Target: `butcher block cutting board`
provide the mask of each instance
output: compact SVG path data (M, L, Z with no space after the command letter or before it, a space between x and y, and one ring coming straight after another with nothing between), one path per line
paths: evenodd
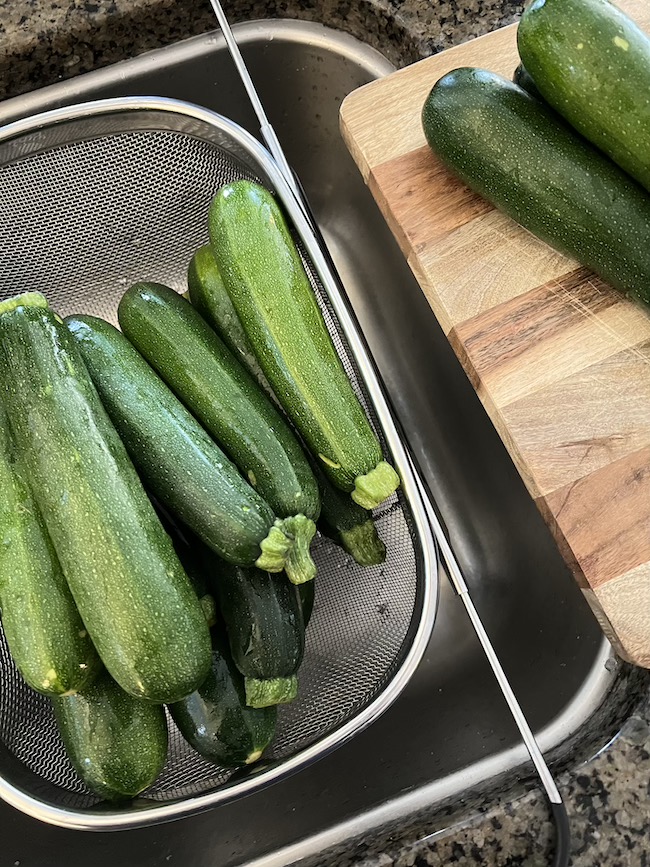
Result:
M438 319L609 639L625 659L650 668L650 310L627 300L575 262L559 254L501 214L455 179L427 148L420 121L421 108L433 84L446 72L461 66L481 66L510 78L518 62L515 24L429 58L350 93L341 108L341 129L347 144ZM619 0L618 4L650 34L649 0Z

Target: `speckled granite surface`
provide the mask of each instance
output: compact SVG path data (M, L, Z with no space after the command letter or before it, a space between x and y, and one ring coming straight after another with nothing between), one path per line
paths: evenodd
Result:
M650 673L623 665L611 696L580 733L564 745L551 758L551 768L568 810L572 838L571 867L648 867L650 863ZM388 828L300 866L313 867L330 864L340 867L441 867L445 865L485 865L489 867L544 867L551 864L554 852L554 829L547 803L531 771L519 780L507 776L463 797L412 817L401 826Z
M4 0L0 5L0 98L16 95L44 84L54 82L214 28L214 18L208 3L195 0ZM397 65L415 61L422 56L488 31L513 20L521 8L522 0L446 0L442 3L429 0L225 0L224 6L231 22L266 17L298 18L317 21L344 29L380 49Z
M649 704L645 704L629 717L616 741L597 757L566 776L560 789L569 810L572 838L572 867L643 867L650 863L650 844L648 840L650 764L650 729L648 723ZM463 865L485 864L495 867L546 867L553 849L553 830L546 803L538 792L530 792L526 796L481 813L468 824L437 836L423 837L386 848L375 856L365 857L354 863L368 867L456 864Z
M160 0L4 0L0 5L0 98L12 96L214 28L214 20L207 2ZM621 700L607 718L594 721L587 739L567 746L556 767L571 817L574 867L646 867L650 862L650 673L633 670L621 678ZM338 867L419 867L442 864L538 867L551 863L552 831L545 802L530 780L517 784L509 780L498 804L493 794L471 793L462 803L414 816L401 827L386 829L337 852L325 853L313 864L334 864ZM377 47L398 66L513 21L521 10L521 0L297 0L227 0L225 7L232 22L270 16L316 20L345 30Z

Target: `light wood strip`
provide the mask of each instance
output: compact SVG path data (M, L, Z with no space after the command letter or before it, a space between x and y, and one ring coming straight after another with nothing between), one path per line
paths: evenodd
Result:
M414 252L421 270L427 274L428 288L423 287L432 308L438 317L450 322L452 326L458 326L492 309L576 268L576 264L552 249L499 212L493 211L476 218L444 237L421 244Z
M629 572L598 587L592 591L600 609L606 617L606 633L624 659L650 669L650 646L648 642L650 631L650 563L644 563ZM604 622L599 618L602 627Z
M511 77L516 65L516 27L512 25L450 49L362 87L346 97L340 109L341 132L366 181L376 166L416 150L426 144L420 121L420 114L426 97L437 80L451 69L474 64L477 56L486 57L492 70Z
M578 480L650 444L650 342L614 355L558 381L500 409L502 419L525 462L539 492L546 495Z

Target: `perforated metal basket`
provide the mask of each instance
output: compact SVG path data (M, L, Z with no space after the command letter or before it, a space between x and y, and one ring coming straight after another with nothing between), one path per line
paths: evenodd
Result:
M207 242L207 212L212 196L221 185L236 178L254 178L274 192L285 207L329 329L346 368L389 457L402 477L401 489L375 513L378 530L388 549L387 561L381 567L361 568L326 538L317 538L313 552L318 569L316 604L309 630L297 701L280 709L277 737L263 765L233 774L202 759L185 743L170 718L169 760L157 782L141 798L122 807L105 806L86 790L67 760L47 699L30 691L18 676L2 637L0 644L0 796L28 814L62 826L91 829L132 827L176 817L240 796L313 762L367 726L392 703L409 679L423 654L434 620L438 594L436 553L411 466L347 303L338 290L315 239L269 153L244 130L222 116L174 100L127 98L101 101L51 112L7 126L0 134L0 299L20 291L41 290L59 314L93 313L116 323L117 304L126 287L136 280L158 280L184 292L188 261L197 247Z

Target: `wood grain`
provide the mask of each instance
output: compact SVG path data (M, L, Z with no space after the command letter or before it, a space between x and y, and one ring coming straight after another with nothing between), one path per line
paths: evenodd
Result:
M428 276L427 284L423 288L434 311L447 331L518 297L555 277L561 277L578 266L524 230L503 214L492 210L487 214L476 218L443 237L422 241L415 251L421 266Z
M650 311L625 298L575 262L559 254L494 209L450 174L426 146L420 119L422 105L433 84L444 74L462 65L480 66L510 77L518 63L515 25L437 55L351 93L341 107L341 130L349 148L438 319L603 628L623 656L650 668ZM650 4L645 0L619 0L619 5L650 33Z
M436 241L456 229L493 210L491 205L483 198L457 182L439 160L434 157L428 146L425 145L399 159L400 167L395 172L392 162L377 167L371 178L371 187L376 193L376 198L383 203L385 211L390 208L391 217L398 233L403 233L403 239L398 238L404 250L416 249L420 253L428 246L435 246ZM435 193L435 221L430 219L433 190Z
M636 451L616 461L606 464L602 468L547 495L545 501L551 515L552 526L557 537L562 537L569 546L583 573L595 576L591 584L594 589L650 562L650 447Z

